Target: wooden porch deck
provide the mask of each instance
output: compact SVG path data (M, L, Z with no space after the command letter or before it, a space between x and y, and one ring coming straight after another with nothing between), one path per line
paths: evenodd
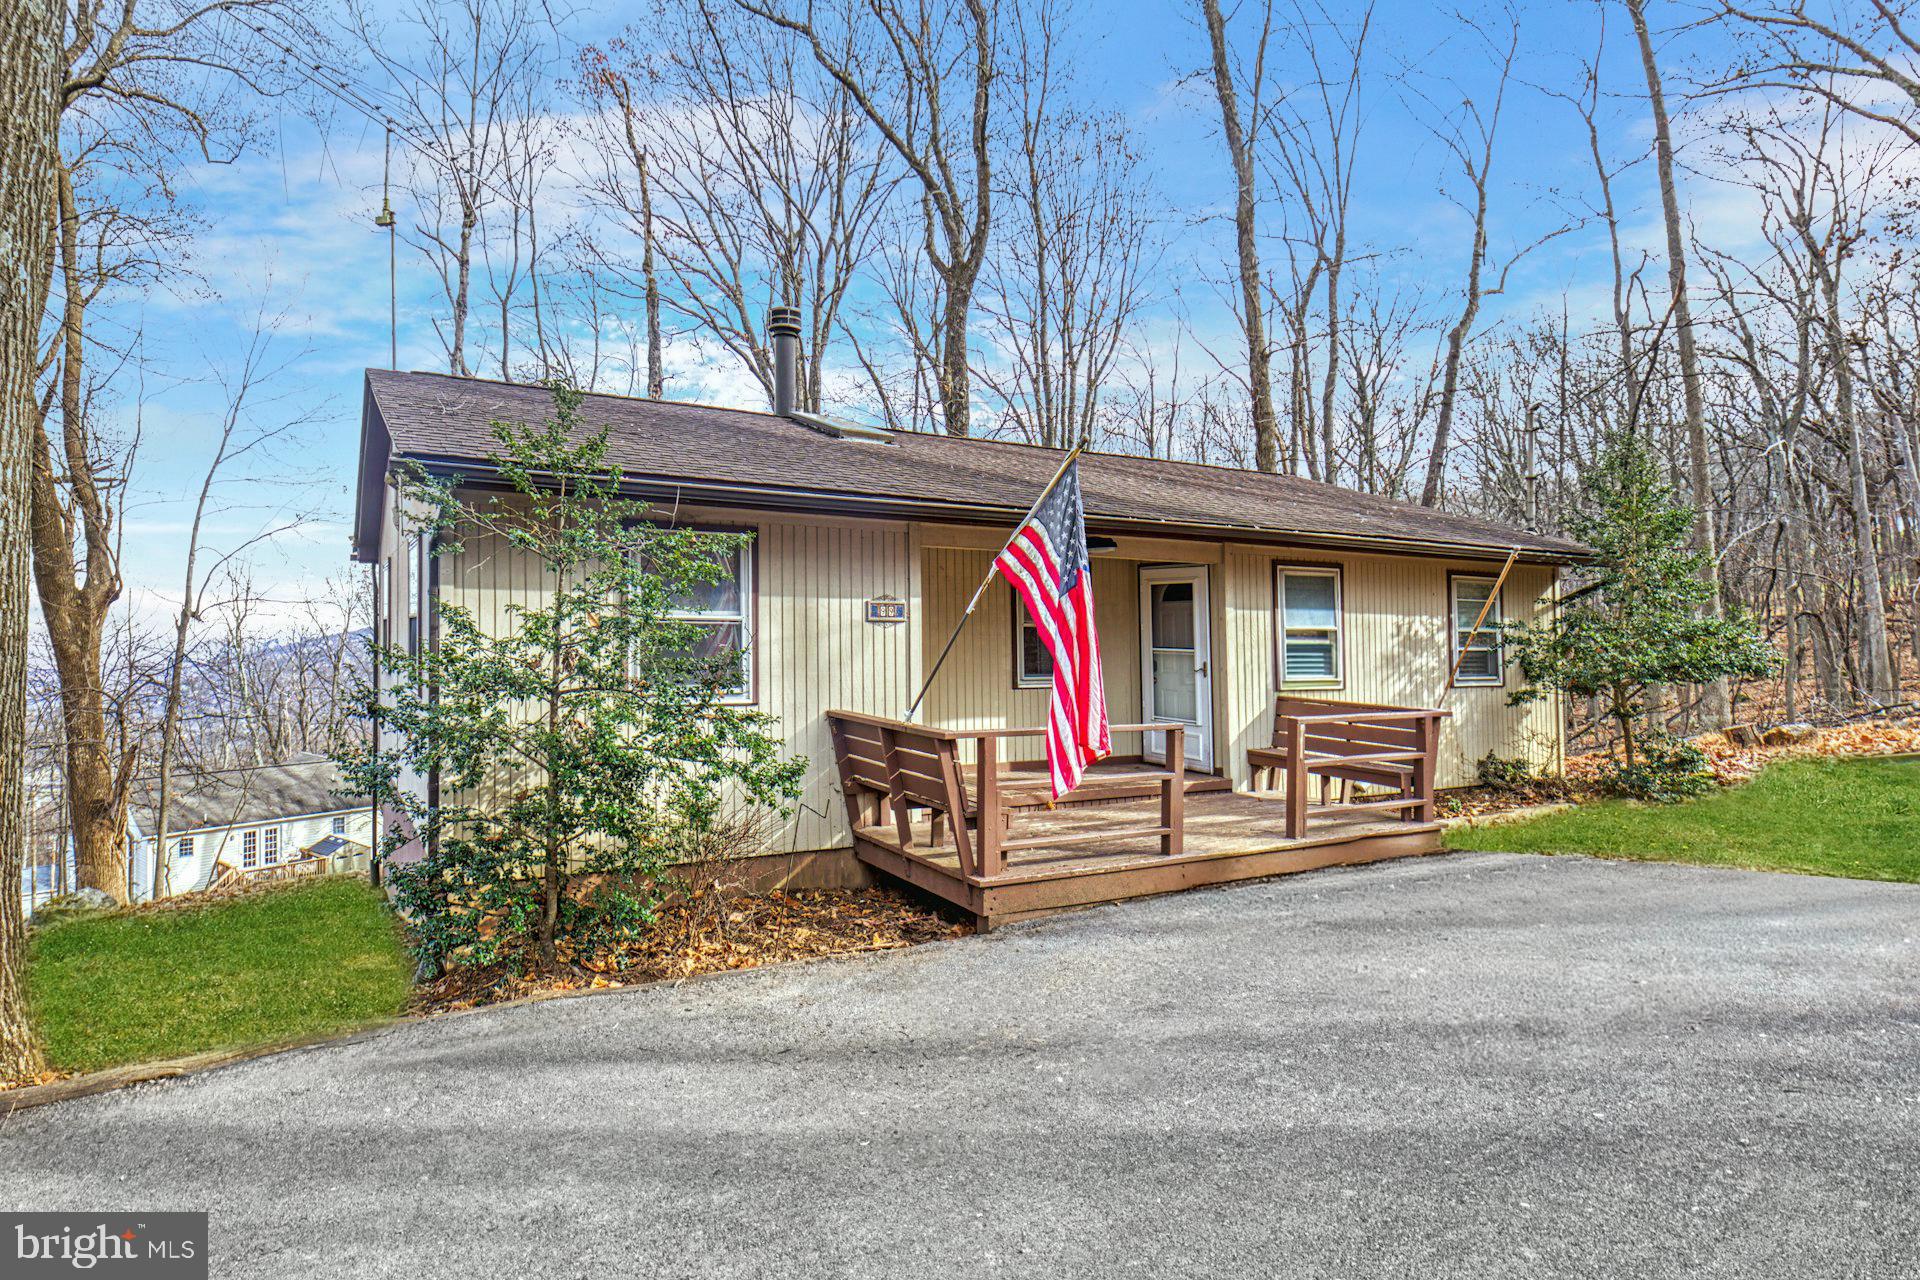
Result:
M1286 838L1283 803L1276 797L1215 790L1188 793L1184 815L1185 851L1172 857L1161 853L1158 836L1123 833L1150 827L1160 810L1157 798L1063 807L1023 817L1021 835L1038 841L1054 835L1080 838L1078 842L1027 848L1009 856L1005 870L989 878L965 872L949 828L935 841L931 816L913 821L911 847L903 848L895 825L865 825L854 830L856 854L861 860L970 912L984 928L1071 908L1210 885L1439 851L1439 824L1386 819L1364 814L1332 814L1316 821L1311 836ZM1099 840L1100 831L1117 828L1121 833Z
M946 730L852 712L828 712L857 858L969 911L983 928L1067 908L1342 864L1432 852L1441 847L1430 785L1439 711L1347 705L1289 706L1280 721L1281 746L1257 753L1256 762L1286 782L1280 793L1235 793L1225 779L1131 761L1105 761L1092 767L1072 792L1053 802L1042 769L1005 763L1005 740L1045 735L1040 729ZM1182 725L1114 726L1114 732L1161 732L1170 759L1184 760ZM1387 797L1329 803L1325 791L1335 782L1385 789ZM1321 777L1323 804L1311 805L1308 782ZM974 762L963 761L962 743L970 743Z

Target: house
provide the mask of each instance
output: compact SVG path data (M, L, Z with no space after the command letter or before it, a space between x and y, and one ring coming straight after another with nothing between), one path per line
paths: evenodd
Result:
M78 885L77 850L68 828L66 807L54 790L38 780L28 779L27 854L22 876L21 897L23 918L31 919L40 904L69 892Z
M371 809L364 800L340 794L338 769L326 756L299 752L281 763L228 769L176 772L169 807L167 846L158 879L160 897L205 889L225 875L268 876L304 871L367 871L373 841ZM155 897L158 778L135 779L129 805L129 837L134 901Z
M1062 453L1029 445L865 428L779 406L773 413L597 395L585 398L584 419L610 430L612 462L666 520L754 534L733 581L696 617L740 655L739 698L777 716L788 743L812 765L798 811L779 836L784 868L821 875L854 859L944 894L989 921L1082 901L1437 847L1431 788L1466 784L1489 752L1557 767L1564 751L1559 710L1552 702L1508 705L1515 682L1496 640L1474 622L1538 617L1554 600L1559 571L1584 550L1564 540L1289 476L1093 452L1080 460L1109 705L1115 722L1181 726L1179 731L1116 732L1116 760L1090 774L1083 810L1030 803L1048 698L1046 654L1004 582L995 581L941 669L913 726L902 719L995 554L1058 467ZM457 600L483 620L534 600L540 582L503 542L475 535L441 556L409 522L389 478L404 464L487 487L491 421L545 421L552 399L544 388L421 372L367 372L354 552L379 575L377 632L387 644L431 645L433 601ZM1107 856L1161 860L1096 888L1089 862ZM796 338L776 325L778 365L790 380ZM1164 753L1183 738L1184 784L1169 784ZM1298 778L1283 768L1288 741L1300 744Z

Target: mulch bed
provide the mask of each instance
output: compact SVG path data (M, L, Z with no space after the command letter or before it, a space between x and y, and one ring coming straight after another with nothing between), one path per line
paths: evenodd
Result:
M627 986L806 959L899 949L971 933L972 927L889 887L859 890L819 890L749 894L707 890L662 905L654 926L639 943L610 954L573 958L567 972L541 975L516 962L456 968L437 980L417 987L411 1009L425 1015L531 997Z

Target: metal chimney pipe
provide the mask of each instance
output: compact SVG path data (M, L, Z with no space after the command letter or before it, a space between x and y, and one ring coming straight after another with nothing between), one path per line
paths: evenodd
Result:
M796 410L801 319L800 309L790 306L777 306L770 309L768 319L768 332L771 340L774 370L773 412L781 416L789 416Z
M1523 447L1522 475L1525 519L1525 528L1530 532L1539 532L1537 451L1539 431L1537 413L1541 406L1538 402L1527 405Z

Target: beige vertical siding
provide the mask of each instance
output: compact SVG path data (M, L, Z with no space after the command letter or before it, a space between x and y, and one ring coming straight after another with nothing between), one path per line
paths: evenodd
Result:
M755 521L760 531L760 706L777 717L791 751L806 756L810 764L800 810L781 833L779 846L790 851L837 847L850 841L824 711L839 708L895 715L903 713L914 693L923 620L917 607L910 607L908 623L883 625L865 622L865 600L886 595L917 602L919 577L907 525L762 519Z
M995 579L936 677L927 700L925 722L945 728L1043 727L1047 722L1048 689L1016 687L1013 642L1013 592L1004 579ZM1094 591L1110 714L1117 723L1139 722L1141 716L1137 562L1101 556L1094 562ZM923 661L929 670L993 559L992 550L932 546L923 552ZM1045 754L1043 739L1020 739L1011 745L1017 759L1039 759ZM1113 745L1117 754L1138 754L1138 735L1122 735Z
M778 830L777 845L785 851L843 846L848 840L824 711L838 707L898 715L911 700L918 663L920 620L917 607L906 624L878 625L864 621L866 599L888 594L912 602L918 597L918 577L907 524L818 520L721 511L682 512L682 521L748 529L755 533L757 705L779 721L775 730L793 754L807 758L806 786L796 813ZM544 607L552 589L537 561L513 553L501 538L480 534L464 536L460 550L440 559L440 598L471 609L480 625L496 635L512 625L513 610Z
M778 847L794 851L842 846L848 838L824 711L838 706L883 715L902 715L998 546L998 531L708 510L682 513L683 520L752 529L756 535L756 696L792 752L809 760L800 809L779 831ZM1489 574L1499 566L1412 557L1336 555L1208 543L1121 539L1119 553L1096 557L1094 581L1112 715L1123 723L1141 717L1138 570L1148 563L1209 564L1212 602L1216 765L1244 786L1246 748L1270 741L1274 691L1274 567L1277 562L1337 564L1343 571L1345 685L1329 697L1446 707L1455 713L1444 731L1440 785L1470 783L1475 761L1489 752L1558 764L1557 715L1551 703L1507 707L1508 688L1448 688L1447 576L1450 569ZM996 581L935 682L922 717L931 724L960 729L1045 724L1047 692L1015 687L1010 588ZM464 605L491 631L511 626L512 610L544 604L550 591L537 564L482 534L439 561L441 598ZM1502 594L1508 617L1522 617L1541 606L1553 586L1552 569L1517 565ZM866 623L864 601L887 594L909 601L909 622L891 626ZM1117 752L1137 753L1138 738L1116 740ZM1020 744L1022 757L1041 753L1038 739Z
M1448 572L1497 575L1498 564L1405 557L1275 553L1271 548L1232 548L1227 557L1227 624L1232 648L1228 759L1236 782L1246 783L1245 750L1271 740L1275 683L1275 565L1280 564L1331 564L1341 568L1344 633L1344 680L1341 688L1323 691L1329 698L1441 707L1454 713L1443 728L1439 786L1458 786L1473 782L1475 762L1490 752L1526 758L1543 767L1559 766L1558 712L1550 700L1517 707L1507 706L1508 694L1518 686L1518 674L1510 669L1504 687L1447 687L1451 658L1448 629ZM1516 564L1501 592L1507 618L1534 617L1545 607L1554 583L1552 568Z

